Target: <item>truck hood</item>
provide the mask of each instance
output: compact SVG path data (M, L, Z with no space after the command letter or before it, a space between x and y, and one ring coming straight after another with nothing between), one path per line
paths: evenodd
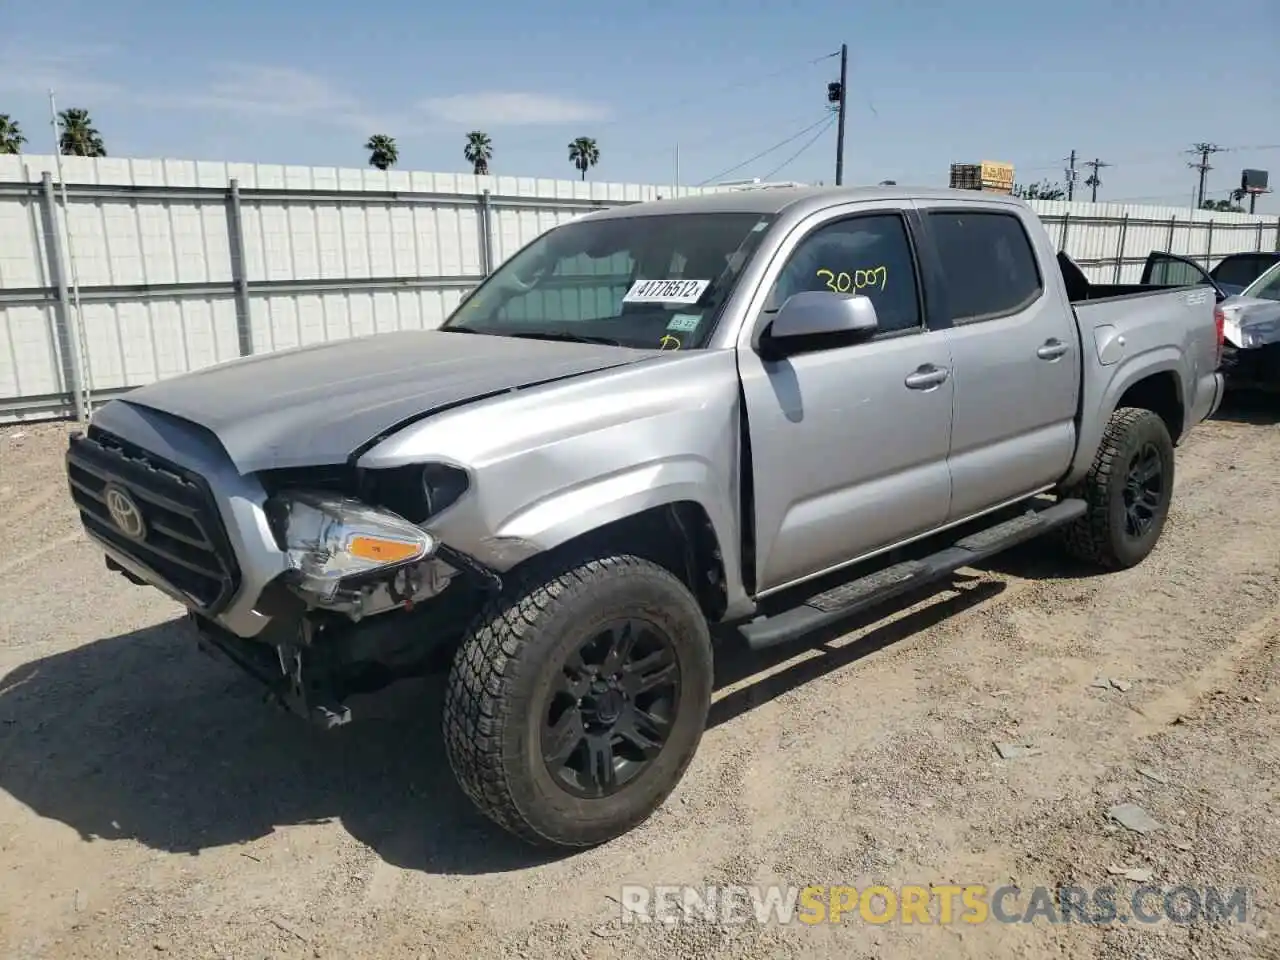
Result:
M270 469L341 463L366 444L397 427L440 410L510 391L632 363L655 356L653 351L559 341L547 341L432 331L403 331L325 343L227 362L133 390L115 403L144 407L194 423L214 434L241 474Z

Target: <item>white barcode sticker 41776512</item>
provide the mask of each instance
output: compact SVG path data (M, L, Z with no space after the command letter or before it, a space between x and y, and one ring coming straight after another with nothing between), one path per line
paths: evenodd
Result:
M710 284L710 280L674 279L676 280L637 280L623 297L623 303L655 303L688 304L696 303Z

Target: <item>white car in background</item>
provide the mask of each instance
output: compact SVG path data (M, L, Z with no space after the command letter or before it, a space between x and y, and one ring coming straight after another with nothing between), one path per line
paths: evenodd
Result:
M1280 388L1280 261L1250 283L1240 294L1227 298L1221 305L1224 315L1224 346L1223 369L1235 385L1271 389Z
M1249 280L1249 275L1275 254L1263 253L1232 255L1210 271L1190 258L1163 252L1153 252L1145 265L1141 283L1145 285L1205 284L1214 288L1223 316L1223 353L1221 366L1230 387L1269 390L1280 390L1280 259ZM1232 266L1224 270L1227 260L1232 260Z

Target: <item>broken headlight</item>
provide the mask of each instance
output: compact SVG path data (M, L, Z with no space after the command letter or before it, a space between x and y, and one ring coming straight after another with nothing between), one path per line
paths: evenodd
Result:
M332 598L343 580L420 561L431 556L438 545L434 537L399 515L338 495L306 491L287 491L271 498L265 507L279 546L286 554L290 568L297 573L300 588L325 598Z

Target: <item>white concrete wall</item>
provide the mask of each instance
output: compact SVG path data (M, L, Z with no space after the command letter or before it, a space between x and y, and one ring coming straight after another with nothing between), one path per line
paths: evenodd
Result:
M240 355L243 336L257 353L373 332L437 326L485 269L485 230L480 195L490 192L488 258L494 266L544 230L599 206L705 191L695 188L429 173L163 160L62 158L69 190L69 215L62 214L55 157L0 157L0 419L67 414L73 366L56 294L47 210L40 188L44 172L53 174L60 257L68 285L78 283L90 390L96 394L136 386ZM1228 253L1280 246L1280 224L1277 219L1172 208L1038 201L1033 204L1053 236L1068 250L1097 282L1114 280L1116 257L1122 255L1121 281L1135 280L1147 251L1162 248L1215 260ZM233 274L228 183L239 183L248 312L240 318L231 285ZM129 190L108 196L78 192L88 186ZM309 281L329 281L328 289L295 289Z

